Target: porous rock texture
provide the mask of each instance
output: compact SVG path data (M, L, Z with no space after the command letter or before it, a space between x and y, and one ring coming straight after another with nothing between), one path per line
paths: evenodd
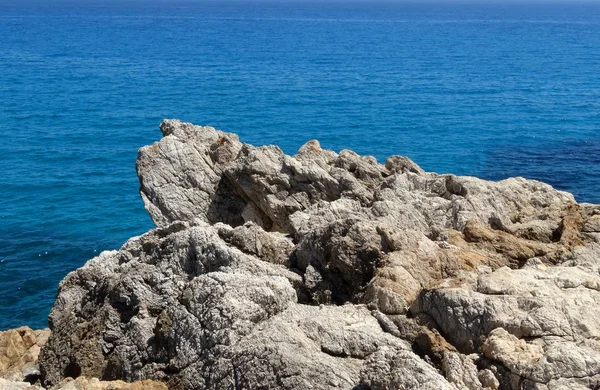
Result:
M40 381L40 373L38 365L38 357L41 349L45 344L50 334L50 329L33 330L26 326L18 328L0 332L0 390L43 390ZM128 383L121 381L102 382L96 378L89 379L81 376L76 379L66 378L57 385L52 387L52 390L168 390L163 382L156 382L149 380Z
M572 196L538 181L514 178L497 182L425 172L406 157L392 156L382 165L373 158L345 150L338 153L321 149L317 140L306 143L295 156L287 156L276 146L256 147L241 143L236 135L166 119L161 126L163 140L139 151L137 166L143 201L158 228L128 241L119 251L104 252L62 280L49 320L52 333L40 356L40 365L45 386L60 383L64 378L81 376L128 381L150 379L165 382L169 389L591 389L600 387L600 206L576 203Z

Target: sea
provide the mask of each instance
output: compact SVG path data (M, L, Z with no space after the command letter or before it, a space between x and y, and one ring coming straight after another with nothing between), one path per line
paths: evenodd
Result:
M388 155L407 155L428 171L477 176L495 181L516 175L541 180L574 194L578 202L600 202L600 2L513 2L291 1L16 1L0 0L0 330L23 325L44 328L61 279L104 250L118 249L127 239L154 227L140 199L135 163L138 148L161 139L158 126L163 118L176 118L237 133L243 141L257 145L277 144L287 153L293 153L308 140L319 139L323 147L338 151L347 148L376 157L382 163Z

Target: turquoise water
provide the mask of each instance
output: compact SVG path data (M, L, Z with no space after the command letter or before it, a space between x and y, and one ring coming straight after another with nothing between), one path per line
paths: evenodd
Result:
M239 133L242 139L253 144L277 144L291 154L308 139L319 138L324 147L339 150L347 147L382 160L390 154L408 155L427 170L475 175L494 180L516 175L540 179L574 193L579 201L600 202L600 5L474 5L378 3L341 3L211 2L179 4L138 2L127 5L16 5L0 1L0 167L0 329L21 325L44 326L60 279L102 250L118 248L126 239L153 227L140 199L134 165L137 149L160 138L158 126L163 117L180 119Z

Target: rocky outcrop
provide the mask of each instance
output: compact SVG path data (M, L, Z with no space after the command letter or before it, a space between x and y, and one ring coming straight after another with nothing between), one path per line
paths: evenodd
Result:
M28 327L19 328L0 332L0 390L43 390L40 381L40 373L38 365L38 357L41 349L45 344L50 334L50 329L32 330ZM77 379L67 378L57 385L52 387L52 390L167 390L165 383L148 380L131 383L120 381L113 381L109 382L101 381L96 378L89 379L84 377L78 377Z
M63 381L56 387L51 390L168 390L167 386L164 383L147 380L138 381L131 383L127 383L119 380L117 381L101 381L96 378L89 379L84 377L79 377L76 379L68 378Z
M38 358L41 349L45 344L50 334L50 329L37 330L35 331L25 326L18 328L0 332L0 378L20 382L28 381L33 382L39 379L40 375L38 364Z
M163 383L149 380L139 381L132 383L128 383L121 381L101 381L96 378L89 379L84 377L79 377L76 379L68 378L62 381L59 385L51 387L51 390L168 390L167 386ZM0 389L5 390L45 390L39 384L33 385L29 382L11 381L0 378Z
M513 178L498 182L425 172L406 157L392 156L384 164L347 150L336 153L321 149L317 140L306 143L295 156L287 156L277 147L243 145L235 135L176 121L162 122L163 140L139 151L137 166L143 200L158 228L128 241L119 251L105 252L63 279L49 320L52 333L39 359L44 385L56 385L68 377L89 377L130 382L149 379L166 383L169 389L273 388L292 389L538 389L597 388L600 384L600 331L598 311L600 288L600 206L576 203L572 196L537 181Z

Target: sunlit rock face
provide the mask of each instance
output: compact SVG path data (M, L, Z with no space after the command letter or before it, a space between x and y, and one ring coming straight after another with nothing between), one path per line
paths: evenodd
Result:
M345 149L339 153L321 149L317 140L306 143L295 156L287 156L276 146L257 147L241 143L236 135L169 119L161 125L163 140L139 150L137 165L143 201L158 228L128 241L119 251L105 252L63 279L50 319L52 334L39 357L43 385L56 385L68 377L86 377L131 382L148 379L163 382L171 389L498 389L592 389L600 386L600 206L576 203L571 195L540 182L516 177L499 182L425 172L406 157L392 156L383 164Z

